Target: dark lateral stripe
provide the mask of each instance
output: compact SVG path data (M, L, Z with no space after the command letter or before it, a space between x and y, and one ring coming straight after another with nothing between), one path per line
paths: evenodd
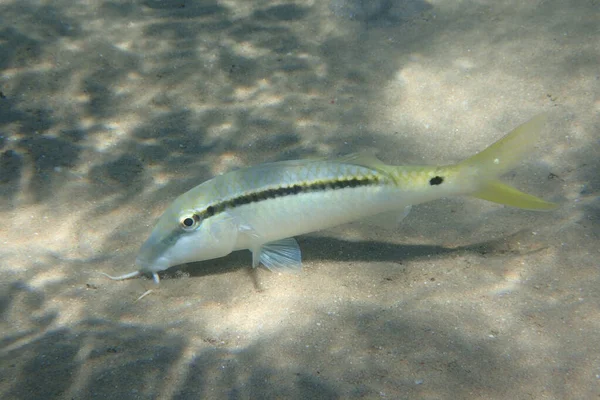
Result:
M209 205L206 209L198 213L197 217L201 220L220 213L228 209L266 200L303 193L307 193L331 190L350 188L362 187L380 184L383 180L377 176L367 176L363 177L356 177L327 181L318 181L295 184L291 186L268 189L243 194L237 197Z

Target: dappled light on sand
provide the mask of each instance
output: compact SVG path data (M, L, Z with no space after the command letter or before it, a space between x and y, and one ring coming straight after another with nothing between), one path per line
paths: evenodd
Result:
M596 2L441 0L215 1L1 1L0 10L0 399L369 399L432 398L441 399L598 398L600 334L598 239L600 235L598 125L598 23ZM222 258L176 266L161 272L159 287L146 275L116 283L100 273L116 276L137 270L136 256L160 215L177 196L213 177L252 165L286 160L329 159L353 153L374 155L389 165L454 164L482 150L523 121L544 112L549 120L529 155L502 181L561 206L551 212L535 213L468 198L450 197L415 206L403 220L364 221L296 237L302 250L302 273L282 274L251 268L252 255L244 250Z

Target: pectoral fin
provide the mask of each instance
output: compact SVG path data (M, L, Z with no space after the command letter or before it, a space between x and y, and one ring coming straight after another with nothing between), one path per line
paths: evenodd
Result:
M268 243L261 246L257 249L252 250L253 260L253 267L257 267L259 263L262 263L265 267L274 272L300 272L302 266L301 263L301 251L297 242L294 238L288 238L277 241Z

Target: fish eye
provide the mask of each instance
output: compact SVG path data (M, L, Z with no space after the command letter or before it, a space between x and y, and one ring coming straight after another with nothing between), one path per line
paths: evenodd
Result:
M184 216L180 221L180 227L186 231L191 231L195 229L199 225L200 219L198 215L197 214L193 214L188 216Z

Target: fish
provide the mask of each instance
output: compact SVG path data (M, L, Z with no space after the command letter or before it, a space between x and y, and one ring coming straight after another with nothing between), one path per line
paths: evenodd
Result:
M526 156L530 156L546 121L546 114L541 114L524 123L484 150L458 164L437 166L416 165L400 166L388 165L371 155L353 154L333 159L315 159L272 162L239 169L215 177L193 188L176 198L160 217L146 241L142 244L136 260L138 270L119 276L105 275L114 280L122 280L150 274L157 285L160 281L158 273L176 265L219 258L239 250L251 250L253 268L261 264L270 270L281 272L300 271L302 264L300 247L294 237L360 220L368 220L382 216L398 215L391 220L400 221L414 205L450 196L469 196L508 206L529 210L550 211L559 205L520 191L498 180L500 176L515 168Z

